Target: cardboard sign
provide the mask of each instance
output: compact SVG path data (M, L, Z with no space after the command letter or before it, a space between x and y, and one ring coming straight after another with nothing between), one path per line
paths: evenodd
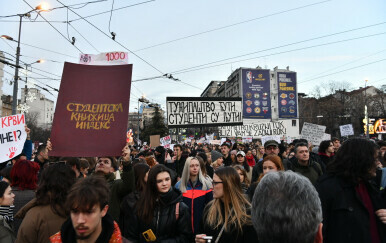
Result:
M69 63L65 62L63 74L52 127L51 138L53 149L49 154L55 156L90 157L101 156L120 156L126 143L126 136L131 83L132 65L100 66L84 65Z
M324 133L323 137L323 141L326 140L331 140L331 134Z
M344 125L340 126L340 132L342 137L345 136L355 135L354 134L354 132L352 124L346 124L348 125Z
M17 114L19 115L14 115L0 118L0 128L1 126L0 135L0 163L5 162L17 156L22 152L27 135L25 131L25 118L24 114Z
M207 126L235 125L239 125L243 124L242 107L242 103L241 98L229 98L207 97L167 97L167 120L169 128Z
M150 145L151 147L155 147L160 146L160 135L151 135L150 138Z
M265 142L270 140L274 140L278 142L279 144L281 143L280 138L280 136L276 136L278 135L274 136L266 136L262 137L261 142L262 140L262 144L264 147Z
M269 122L261 123L249 124L238 126L225 126L219 127L219 137L231 137L235 136L240 137L248 137L259 138L264 136L287 135L287 129L283 121L279 121L275 122Z
M128 64L128 53L126 52L108 52L106 53L101 53L96 55L92 54L80 54L79 64L88 65L121 65Z
M315 124L304 122L300 137L307 140L308 142L313 144L314 145L318 145L323 141L324 133L325 135L326 126L323 126Z

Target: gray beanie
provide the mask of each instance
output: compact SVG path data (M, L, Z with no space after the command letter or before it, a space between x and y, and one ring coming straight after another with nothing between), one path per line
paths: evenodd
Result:
M212 162L214 162L219 158L223 156L221 153L215 150L212 150L211 152L211 156Z

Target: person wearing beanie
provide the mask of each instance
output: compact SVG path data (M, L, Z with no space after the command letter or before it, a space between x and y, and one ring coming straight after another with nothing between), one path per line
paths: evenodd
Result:
M220 152L213 150L211 152L211 157L212 163L211 165L215 171L218 167L224 166L223 163L224 159L222 154Z
M12 190L10 186L7 182L3 181L0 181L0 242L12 243L15 241L16 237L14 232L11 226L13 221L13 210L14 206L13 205L15 196L12 192Z

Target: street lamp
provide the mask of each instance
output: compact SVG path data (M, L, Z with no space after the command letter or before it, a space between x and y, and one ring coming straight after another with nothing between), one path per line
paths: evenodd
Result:
M140 125L139 110L139 105L140 101L141 103L145 103L148 104L149 103L149 99L148 101L143 95L142 97L138 99L138 128L137 139L137 143L139 146L139 141L140 129Z
M25 65L25 78L26 76L25 83L25 89L24 93L25 92L24 102L26 105L27 101L27 96L28 90L27 86L28 78L28 67L31 67L31 71L32 69L31 65L38 63L43 63L46 61L42 59L40 59L36 61L28 64L26 62Z
M16 115L17 103L18 84L19 74L19 69L20 49L21 28L22 22L22 18L25 17L31 17L31 12L36 11L46 11L47 9L47 4L43 3L42 3L34 9L26 13L22 14L18 14L19 18L20 18L19 23L19 31L17 43L16 56L16 60L15 73L13 91L12 113L12 115ZM2 35L1 38L17 42L11 37L6 35Z

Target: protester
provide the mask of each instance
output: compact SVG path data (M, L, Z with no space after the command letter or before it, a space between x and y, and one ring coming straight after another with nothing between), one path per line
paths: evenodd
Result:
M90 164L87 159L83 158L81 158L80 161L80 173L81 173L83 177L87 177L88 176L88 172L90 167Z
M318 154L325 167L333 160L334 156L334 146L331 140L325 140L320 143L318 151Z
M240 177L240 180L243 193L246 194L250 185L250 179L249 179L246 171L243 166L239 165L234 165L231 167L235 168Z
M220 167L224 166L224 159L223 155L219 152L215 150L212 150L211 155L212 164L211 165L215 171L217 169Z
M252 153L252 150L248 150L245 157L249 166L251 167L255 166L256 162Z
M11 178L11 184L12 190L15 195L15 200L14 204L15 206L14 211L14 215L23 207L30 201L35 197L35 192L37 188L39 165L34 162L25 160L21 160L16 162L12 168L10 176ZM15 218L13 225L14 232L17 233L20 226L22 222L22 220L18 218Z
M15 194L12 193L12 190L10 186L7 182L1 180L0 185L0 242L5 243L12 243L15 241L16 237L15 232L12 227L13 219L14 204Z
M172 187L171 182L171 175L169 169L163 165L156 165L150 170L147 183L144 192L135 207L130 218L129 227L125 227L123 234L129 240L136 242L156 241L161 242L190 242L192 238L192 229L190 219L189 208L182 201L182 195L180 191Z
M36 198L25 205L15 216L23 219L18 232L16 243L44 243L49 242L49 237L59 231L61 226L68 216L69 214L65 207L66 198L69 191L75 180L75 174L71 168L62 163L57 163L47 167L43 172L41 176L39 185L36 194Z
M177 176L180 178L181 178L183 167L184 169L185 160L186 162L186 157L184 156L182 156L183 149L181 145L178 144L173 147L174 155L172 159L172 163L173 163L175 167L175 171L177 172Z
M107 215L108 207L109 187L105 180L100 177L93 176L78 181L71 189L68 195L66 204L67 208L70 212L70 218L64 222L59 232L49 238L52 243L65 243L82 242L86 243L105 242L119 243L123 242L121 233L118 225L108 213Z
M344 243L369 242L386 242L386 229L385 222L386 208L385 201L381 196L379 189L373 186L370 179L375 177L376 167L376 157L378 148L376 144L366 139L357 138L353 138L344 142L335 156L334 162L329 164L327 168L327 174L320 178L316 186L322 204L323 214L323 235L325 243L336 242Z
M252 178L252 167L250 167L247 161L245 153L242 151L238 151L236 157L236 162L231 165L239 165L243 167L247 173L247 176L250 181Z
M263 169L263 173L261 174L260 175L257 181L251 184L250 188L248 190L248 195L250 200L252 201L253 199L254 193L256 188L258 184L265 175L270 172L284 171L284 167L282 163L282 161L280 157L276 155L269 155L264 158L262 163Z
M84 178L84 177L80 170L81 170L80 165L80 161L78 157L63 157L59 158L59 161L63 161L75 172L76 176L76 178Z
M191 225L193 233L198 231L202 218L203 211L206 205L213 199L213 195L211 187L211 181L206 179L202 174L200 164L198 158L190 157L186 160L181 180L174 186L182 192L183 198L183 202L188 206L191 213Z
M44 169L48 166L49 160L49 155L48 157L49 150L47 147L47 145L41 144L37 149L36 155L34 159L34 161L38 163L40 167L39 175L40 174L41 174Z
M338 153L337 152L339 149L341 145L341 143L339 139L335 137L333 138L331 139L333 140L331 140L334 146L334 153Z
M119 223L120 210L120 206L124 197L134 190L134 185L134 171L133 173L130 157L130 148L126 145L122 151L122 157L123 171L121 174L121 179L116 180L114 172L118 170L118 163L114 157L100 157L97 163L94 174L104 176L110 187L109 206L108 213L112 216L115 221Z
M252 219L254 227L257 233L258 242L263 243L285 242L288 243L323 243L322 230L322 215L321 202L315 189L308 179L291 171L285 172L280 171L276 173L270 173L264 176L257 187L255 192L255 196L252 203ZM365 243L370 241L361 241ZM335 230L339 231L339 227Z
M279 145L277 141L273 140L269 140L264 143L264 148L265 154L263 155L263 159L262 157L253 168L252 173L252 177L251 181L252 183L257 181L261 173L262 174L263 173L262 162L264 157L270 155L279 155L280 150L279 149Z
M221 146L221 152L224 160L223 161L224 165L226 166L230 166L232 163L233 162L230 155L230 150L231 146L230 142L224 142ZM214 162L213 158L212 161L213 162Z
M130 227L129 223L131 219L127 219L132 215L132 210L134 210L136 204L144 190L146 186L147 181L150 168L146 163L139 163L133 166L133 167L135 179L135 187L134 191L128 194L123 200L121 204L120 219L119 225L122 232L124 232L124 228L126 227Z
M198 155L196 157L200 164L200 168L204 178L209 181L211 182L212 180L213 175L214 171L212 167L207 163L206 163L202 157L206 157L206 154L204 153L198 153ZM212 176L211 177L208 173L208 168L209 170L209 174L210 172Z
M256 242L257 236L251 221L250 210L251 206L242 191L239 175L234 168L230 167L219 168L215 173L212 184L213 184L213 195L214 199L206 206L204 213L204 224L198 235L196 235L195 242L200 243L204 243L207 241L202 237L209 236L213 236L213 242L232 243L242 243Z

